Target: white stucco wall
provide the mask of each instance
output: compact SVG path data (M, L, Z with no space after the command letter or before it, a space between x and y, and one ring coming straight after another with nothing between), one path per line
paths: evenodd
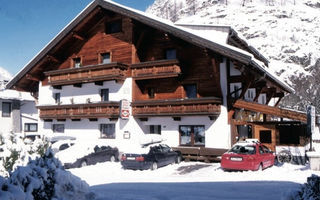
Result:
M39 117L38 113L38 109L37 109L34 101L23 101L22 100L20 109L21 111L21 128L22 132L26 132L25 130L25 126L23 126L27 123L38 123ZM39 123L38 125L38 131L39 129Z
M55 105L54 93L60 93L60 98L61 104L71 104L71 99L73 99L73 103L76 104L86 103L86 102L89 97L91 102L101 102L100 91L102 89L109 89L109 101L119 101L122 99L126 99L130 101L132 97L131 84L132 78L127 78L123 84L116 83L115 81L105 81L102 86L96 85L94 83L90 83L82 84L82 87L75 87L72 85L62 86L62 89L55 89L50 86L43 86L39 85L39 105Z
M208 116L192 116L184 117L186 116L181 117L181 121L174 121L172 117L151 117L145 122L141 122L141 126L147 127L150 125L161 125L161 136L165 141L168 145L176 147L179 146L180 141L179 126L184 125L205 125L205 147L218 148L229 148L229 137L225 121L227 118L226 111L225 107L222 107L222 111L220 116L215 120L210 120Z
M4 100L0 99L0 122L1 126L0 131L2 133L8 133L12 131L13 129L14 123L15 125L16 126L20 126L22 134L24 131L24 124L27 123L38 123L38 112L34 101L24 100L23 99L20 103L20 115L21 119L20 124L15 124L15 123L19 123L19 121L14 121L12 116L12 112L10 117L2 117L2 102L7 102L12 103L12 100L8 99Z

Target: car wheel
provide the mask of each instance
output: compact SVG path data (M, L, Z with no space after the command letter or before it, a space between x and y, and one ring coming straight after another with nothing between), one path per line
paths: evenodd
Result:
M176 161L176 162L178 165L181 161L182 160L181 156L177 156Z
M292 156L290 152L286 150L279 152L277 156L279 164L280 163L286 163L284 162L290 163L292 159Z
M87 166L87 161L85 160L80 163L80 167L84 167Z
M115 162L116 161L115 156L111 156L110 159L111 162Z
M150 169L152 170L156 170L158 168L158 164L155 162L153 162Z

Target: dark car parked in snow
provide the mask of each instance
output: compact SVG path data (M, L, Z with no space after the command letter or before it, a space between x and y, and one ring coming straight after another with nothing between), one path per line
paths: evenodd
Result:
M67 169L70 168L83 167L89 165L93 165L97 163L109 161L113 162L118 161L119 161L119 152L117 148L113 148L109 146L104 146L98 147L100 146L95 146L94 148L94 152L90 154L78 159L73 163L65 163L64 167Z
M158 168L158 167L162 167L168 165L172 163L180 163L182 158L181 153L178 151L174 151L168 146L164 144L157 144L155 145L151 145L144 147L145 151L145 153L124 153L121 158L121 163L124 169L135 169L144 170L149 169L154 170Z

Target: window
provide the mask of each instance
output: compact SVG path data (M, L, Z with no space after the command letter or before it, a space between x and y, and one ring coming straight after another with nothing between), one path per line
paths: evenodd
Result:
M150 125L150 134L161 134L161 125Z
M38 124L36 123L25 123L24 130L26 132L37 132L38 130Z
M205 144L205 126L203 125L183 125L179 127L180 137L180 143L181 145L192 146L204 146Z
M247 100L253 100L255 96L255 89L251 88L247 90L246 94Z
M260 142L263 143L272 143L271 130L263 130L259 132L260 136Z
M100 124L100 130L102 139L103 138L115 139L115 124Z
M153 99L155 96L155 92L154 88L148 88L148 95L149 99Z
M73 65L76 69L77 68L81 67L81 58L73 58Z
M196 84L189 84L191 85L186 85L184 86L186 94L187 97L190 98L197 98L197 89Z
M167 49L166 52L166 53L165 57L166 55L166 59L176 59L176 49Z
M52 127L53 133L64 133L65 126L63 125L65 124L53 124Z
M100 91L101 101L109 101L109 89L101 89Z
M234 98L238 99L240 95L239 94L239 90L240 92L239 87L238 85L234 85L234 91L233 89L234 93Z
M55 103L58 104L61 102L60 99L60 95L61 97L60 93L54 93L54 95Z
M117 21L108 22L106 25L106 33L108 34L117 33L122 31L122 21L120 20L115 20Z
M106 64L111 63L111 60L110 53L102 53L101 56L101 62L102 64Z
M11 112L12 108L11 107L11 103L9 102L3 102L2 105L2 117L9 117L11 116Z

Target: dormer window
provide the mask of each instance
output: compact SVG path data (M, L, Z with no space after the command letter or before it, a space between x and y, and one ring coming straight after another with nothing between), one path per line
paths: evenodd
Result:
M187 84L189 85L185 85L184 87L187 99L188 98L197 98L197 85L195 84Z
M73 64L74 68L78 68L81 67L81 58L77 57L79 58L73 58Z
M166 59L176 59L177 58L176 55L176 49L170 48L172 49L167 49L165 53L166 53L165 57L166 55Z
M107 22L106 27L106 33L108 34L117 33L122 31L122 22L121 20L117 20L115 21Z
M106 64L111 63L111 58L110 53L102 53L101 56L101 64Z

